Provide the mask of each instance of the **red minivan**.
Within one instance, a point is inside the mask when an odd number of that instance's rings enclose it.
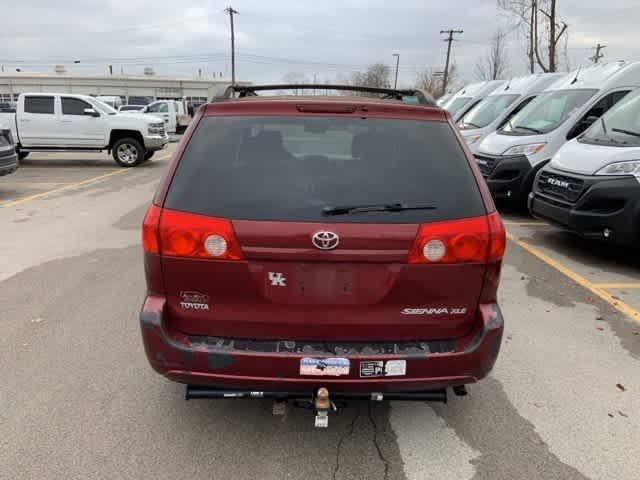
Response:
[[[358,87],[366,96],[257,96],[269,87],[230,87],[225,97],[199,109],[143,222],[143,239],[147,292],[140,317],[144,344],[151,367],[168,378],[187,385],[187,398],[241,398],[245,397],[298,398],[346,398],[445,400],[447,386],[464,395],[464,386],[488,375],[498,355],[504,323],[496,297],[505,242],[505,230],[477,167],[448,114],[419,92]]]

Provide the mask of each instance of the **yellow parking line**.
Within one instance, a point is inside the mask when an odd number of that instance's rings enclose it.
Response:
[[[555,260],[531,245],[518,239],[511,234],[507,232],[507,238],[528,252],[544,262],[603,300],[636,322],[640,323],[640,312],[623,302],[615,298],[600,286],[591,282],[579,274],[575,272],[556,260]]]
[[[3,203],[0,203],[0,207],[10,207],[25,203],[39,198],[70,189],[90,184],[122,173],[135,171],[135,168],[124,168],[87,179],[82,181],[68,184],[64,186],[60,187],[36,194]],[[158,158],[155,160],[163,160],[171,157],[172,153]]]
[[[598,288],[607,289],[640,289],[640,283],[596,283],[592,284]]]
[[[67,190],[73,188],[93,183],[100,180],[126,172],[127,170],[123,169],[114,171],[78,182],[70,184],[50,190],[4,203],[0,204],[3,207],[11,207],[37,199],[45,196]]]

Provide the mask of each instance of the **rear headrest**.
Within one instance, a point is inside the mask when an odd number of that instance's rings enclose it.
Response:
[[[377,137],[379,136],[374,133],[368,132],[364,132],[355,135],[352,140],[352,157],[362,157],[366,156],[368,152],[374,151],[377,143]]]
[[[254,145],[256,145],[262,149],[274,151],[280,151],[284,149],[282,133],[278,131],[271,131],[265,130],[260,133],[253,139]]]

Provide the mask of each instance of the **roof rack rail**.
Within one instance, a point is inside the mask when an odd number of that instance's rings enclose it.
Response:
[[[229,85],[221,96],[215,97],[217,101],[233,99],[237,93],[238,98],[242,98],[252,96],[257,96],[256,92],[263,91],[286,90],[326,90],[347,91],[379,94],[383,95],[382,99],[390,99],[401,100],[405,97],[416,97],[418,104],[428,106],[437,106],[436,102],[430,94],[418,89],[397,89],[374,87],[346,85],[342,84],[286,84],[264,85],[239,85]]]

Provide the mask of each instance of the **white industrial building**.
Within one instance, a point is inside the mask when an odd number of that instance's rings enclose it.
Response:
[[[134,76],[128,75],[104,75],[68,73],[64,68],[56,67],[55,73],[0,72],[0,102],[7,102],[16,101],[19,93],[33,92],[76,93],[96,96],[101,95],[118,96],[122,97],[124,103],[129,96],[147,96],[159,99],[180,99],[184,98],[197,104],[209,101],[224,90],[231,82],[223,79],[185,78],[158,76],[147,70],[145,75]]]

